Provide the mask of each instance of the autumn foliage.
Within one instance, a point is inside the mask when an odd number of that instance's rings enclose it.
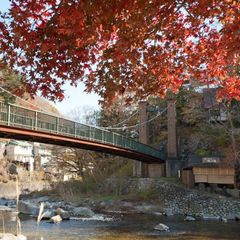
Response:
[[[86,84],[86,91],[94,91],[106,99],[111,99],[118,94],[131,93],[130,98],[140,99],[152,95],[164,96],[168,89],[176,93],[183,83],[208,84],[214,84],[220,88],[219,97],[240,100],[240,76],[239,71],[240,55],[240,1],[223,0],[83,0],[12,0],[9,14],[2,14],[0,21],[0,56],[6,64],[17,69],[26,76],[30,92],[35,93],[39,91],[50,99],[63,99],[63,93],[62,84],[68,80],[74,86],[81,80]]]

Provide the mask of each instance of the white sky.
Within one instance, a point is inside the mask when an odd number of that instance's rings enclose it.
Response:
[[[69,84],[65,84],[64,86],[65,92],[65,99],[61,102],[59,102],[55,104],[58,110],[64,114],[64,113],[68,113],[69,111],[78,107],[88,106],[96,108],[98,108],[98,101],[100,98],[98,95],[94,94],[86,94],[84,91],[84,86],[83,84],[79,84],[77,88],[75,87],[70,86]]]
[[[57,108],[61,113],[65,114],[69,112],[71,110],[75,108],[86,106],[97,108],[99,107],[98,104],[99,96],[95,94],[88,94],[84,93],[84,84],[79,84],[77,88],[73,87],[68,84],[66,84],[62,87],[65,91],[65,98],[62,102],[58,102],[55,104]],[[9,0],[0,0],[0,10],[3,11],[7,11],[10,5]]]

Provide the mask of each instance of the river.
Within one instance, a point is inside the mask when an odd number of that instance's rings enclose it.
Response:
[[[38,228],[36,225],[36,220],[25,216],[21,216],[22,233],[29,238],[27,240],[110,240],[149,240],[156,239],[167,240],[172,239],[177,240],[194,239],[199,240],[212,239],[210,240],[225,239],[240,239],[240,222],[233,222],[225,223],[217,221],[204,221],[186,222],[182,216],[177,217],[175,216],[169,217],[138,214],[131,215],[131,214],[124,215],[120,215],[109,216],[97,215],[89,219],[73,219],[56,224],[52,224],[46,221],[42,221]],[[170,227],[171,232],[161,232],[153,230],[154,226],[159,223],[163,223]],[[14,233],[15,229],[15,223],[8,223],[5,224],[6,231]],[[2,232],[2,227],[1,225],[0,230]]]

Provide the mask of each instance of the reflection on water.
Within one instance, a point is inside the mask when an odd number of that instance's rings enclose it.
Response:
[[[64,221],[59,224],[51,224],[46,221],[41,222],[39,228],[37,228],[35,219],[22,217],[22,232],[31,240],[41,239],[48,240],[98,240],[151,240],[155,239],[168,240],[172,239],[175,240],[193,239],[200,240],[207,239],[211,240],[222,239],[240,239],[240,222],[225,223],[219,222],[203,222],[205,221],[187,222],[183,221],[183,217],[168,217],[156,216],[142,215],[126,215],[122,216],[118,215],[113,218],[110,216],[96,215],[91,220],[83,219],[73,219],[69,221]],[[170,227],[171,231],[170,233],[164,233],[153,230],[154,226],[159,223],[164,223]],[[6,225],[7,231],[15,232],[15,223],[9,223]]]

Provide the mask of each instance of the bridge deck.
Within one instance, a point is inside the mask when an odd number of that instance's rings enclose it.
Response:
[[[165,158],[163,154],[156,149],[114,132],[107,131],[100,128],[78,123],[67,119],[37,111],[32,110],[8,104],[0,103],[0,137],[39,142],[65,146],[68,147],[74,147],[109,153],[126,157],[145,162],[163,162]]]

